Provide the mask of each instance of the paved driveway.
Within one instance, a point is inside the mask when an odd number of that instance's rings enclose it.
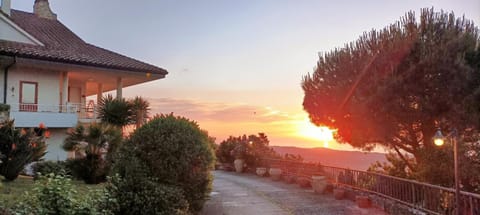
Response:
[[[335,200],[332,195],[322,195],[316,194],[310,189],[304,189],[295,184],[287,184],[283,182],[275,182],[268,178],[263,178],[249,174],[238,174],[233,172],[217,171],[213,171],[214,176],[213,189],[210,200],[206,203],[203,210],[199,215],[282,215],[286,214],[305,215],[381,215],[386,214],[379,209],[362,209],[357,207],[355,203],[349,200]]]

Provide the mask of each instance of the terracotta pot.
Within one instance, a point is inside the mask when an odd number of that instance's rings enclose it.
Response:
[[[342,200],[345,196],[345,190],[340,188],[337,188],[333,190],[333,192],[335,199],[340,200]]]
[[[270,168],[269,171],[270,177],[271,175],[272,180],[276,180],[274,181],[280,180],[280,178],[282,171],[280,168]]]
[[[303,177],[299,177],[296,182],[297,182],[299,186],[303,188],[307,188],[311,186],[311,184],[309,180],[307,179],[309,178]]]
[[[285,182],[289,184],[294,183],[295,183],[296,178],[294,177],[296,176],[290,175],[286,175],[284,178]]]
[[[257,167],[256,169],[256,173],[257,175],[262,177],[266,174],[267,170],[265,167]]]
[[[243,171],[244,164],[244,160],[242,159],[235,159],[234,164],[235,169],[237,173],[242,173]]]
[[[323,194],[324,193],[327,186],[327,178],[324,176],[315,176],[315,175],[311,177],[312,179],[312,186],[315,193]]]
[[[371,207],[371,202],[368,196],[365,196],[360,195],[356,196],[356,202],[358,207],[363,208],[367,208]]]

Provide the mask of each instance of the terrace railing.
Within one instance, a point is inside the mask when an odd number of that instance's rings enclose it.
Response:
[[[371,172],[361,171],[322,165],[311,163],[300,162],[277,159],[266,159],[264,160],[272,166],[281,168],[284,175],[310,176],[319,172],[326,176],[335,186],[342,186],[361,191],[370,193],[405,205],[418,210],[432,214],[454,214],[455,206],[455,189],[443,187],[420,182]],[[475,215],[480,214],[480,195],[462,191],[460,194],[460,204],[459,206],[460,214],[471,215]]]

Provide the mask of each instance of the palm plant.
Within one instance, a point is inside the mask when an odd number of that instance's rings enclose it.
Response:
[[[92,124],[86,128],[82,125],[79,125],[74,129],[68,132],[68,135],[63,144],[63,149],[69,151],[74,151],[78,154],[82,154],[83,156],[74,160],[76,163],[73,168],[73,171],[76,176],[81,178],[88,183],[96,183],[106,176],[107,171],[110,165],[111,157],[113,153],[122,140],[121,131],[116,126],[108,124]]]
[[[132,122],[132,106],[130,102],[128,102],[124,99],[113,98],[113,96],[109,94],[101,99],[99,102],[99,116],[102,122],[103,122],[120,127],[120,128],[129,124]]]
[[[129,101],[129,102],[131,106],[131,113],[132,115],[131,120],[135,123],[136,127],[137,128],[141,127],[146,122],[149,117],[149,110],[150,110],[149,106],[149,102],[141,97],[138,96],[133,99]]]

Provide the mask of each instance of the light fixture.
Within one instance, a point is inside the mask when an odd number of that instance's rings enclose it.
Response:
[[[434,142],[434,144],[438,146],[442,146],[444,144],[444,140],[445,138],[442,133],[440,129],[438,129],[435,134],[433,138]]]

